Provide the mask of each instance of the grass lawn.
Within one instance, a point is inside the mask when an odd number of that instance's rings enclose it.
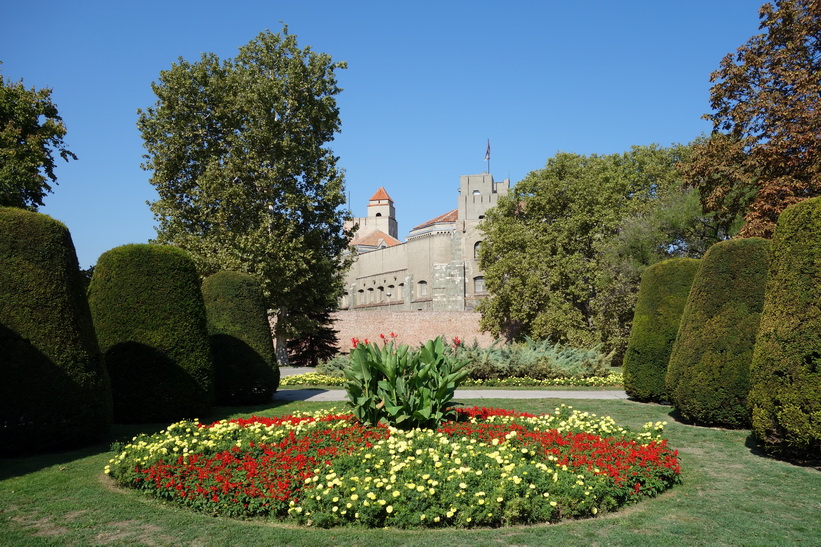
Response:
[[[597,414],[612,416],[618,423],[638,428],[647,421],[669,421],[664,434],[680,453],[684,483],[659,497],[598,518],[541,526],[464,530],[370,530],[353,528],[324,530],[308,529],[261,520],[241,521],[191,512],[118,487],[101,472],[111,456],[107,443],[76,451],[0,461],[0,545],[178,544],[203,545],[437,545],[648,545],[821,545],[821,471],[765,458],[754,449],[747,432],[695,427],[675,422],[669,407],[618,400],[460,400],[466,405],[492,406],[536,413],[547,412],[562,403]],[[219,407],[208,420],[251,415],[279,414],[341,406],[343,403],[294,402],[241,408]],[[153,426],[115,426],[111,440],[129,440],[135,433],[157,431],[169,424]]]

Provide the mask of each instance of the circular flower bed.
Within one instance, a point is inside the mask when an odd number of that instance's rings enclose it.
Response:
[[[119,483],[195,509],[233,517],[272,516],[295,520],[301,524],[325,527],[354,524],[372,527],[500,526],[519,523],[556,522],[564,518],[589,517],[656,494],[681,481],[678,456],[660,436],[664,423],[647,424],[640,433],[618,427],[612,419],[579,412],[565,405],[551,414],[538,416],[488,408],[459,409],[458,419],[433,430],[399,430],[385,426],[369,427],[358,423],[349,415],[328,412],[297,414],[283,417],[224,420],[206,426],[196,421],[177,422],[158,434],[137,436],[111,459],[105,471]]]

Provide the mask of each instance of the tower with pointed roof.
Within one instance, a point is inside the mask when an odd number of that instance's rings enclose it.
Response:
[[[380,187],[370,199],[368,205],[368,224],[375,229],[383,231],[394,238],[398,238],[398,225],[395,216],[395,210],[393,202],[384,187]]]

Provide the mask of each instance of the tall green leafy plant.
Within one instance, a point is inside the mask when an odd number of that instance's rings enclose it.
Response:
[[[384,422],[402,429],[431,428],[448,419],[455,417],[452,400],[456,388],[467,375],[466,361],[460,361],[447,354],[442,337],[437,337],[413,351],[406,345],[397,346],[391,341],[380,346],[375,343],[358,343],[351,353],[351,367],[344,370],[347,381],[345,386],[354,416],[363,423],[375,424]]]

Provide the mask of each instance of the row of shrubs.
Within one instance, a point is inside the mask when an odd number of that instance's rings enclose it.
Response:
[[[469,345],[456,341],[444,350],[456,360],[467,362],[465,369],[467,373],[466,381],[497,381],[510,378],[528,378],[538,382],[563,378],[580,380],[586,378],[603,377],[608,374],[611,356],[603,354],[596,349],[580,349],[553,343],[546,340],[538,341],[529,338],[522,342],[502,345],[499,340],[489,347],[480,347],[476,341]],[[340,378],[344,377],[343,371],[351,366],[350,355],[340,354],[317,365],[317,373]]]
[[[685,419],[698,424],[753,428],[754,434],[768,452],[784,457],[815,459],[821,457],[821,197],[794,204],[782,213],[772,242],[756,238],[725,241],[712,246],[701,260],[673,259],[649,267],[643,276],[624,364],[625,391],[634,398],[645,401],[671,402]]]
[[[223,271],[201,282],[192,259],[181,249],[157,245],[126,245],[104,253],[98,261],[86,295],[71,237],[66,226],[44,215],[13,208],[0,208],[0,345],[0,454],[7,455],[79,444],[102,437],[111,423],[166,422],[201,416],[214,404],[251,404],[270,400],[280,380],[260,285],[250,275]]]
[[[570,377],[538,380],[530,377],[512,377],[486,380],[466,378],[461,382],[460,387],[557,387],[561,386],[582,387],[623,387],[623,377],[621,373],[611,372],[606,376],[601,376],[581,378]],[[314,372],[283,377],[279,386],[322,386],[339,387],[345,385],[345,377],[331,376]]]

